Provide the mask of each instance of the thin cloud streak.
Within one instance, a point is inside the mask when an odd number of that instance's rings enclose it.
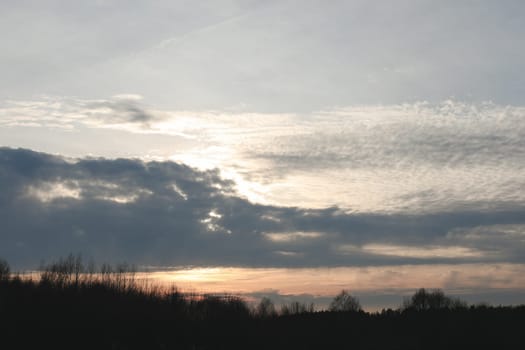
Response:
[[[332,106],[392,104],[422,100],[437,102],[451,97],[474,102],[492,100],[500,104],[521,104],[523,100],[524,49],[522,44],[524,4],[520,1],[510,0],[503,2],[484,1],[468,2],[419,0],[378,1],[373,4],[364,0],[340,1],[266,1],[262,2],[225,0],[132,2],[119,0],[86,2],[74,5],[55,0],[23,1],[3,1],[0,5],[0,40],[4,45],[0,63],[0,99],[29,99],[37,94],[73,95],[94,99],[130,91],[143,95],[155,105],[170,109],[189,110],[223,110],[237,106],[257,112],[311,112]]]
[[[485,253],[470,248],[454,246],[422,246],[418,247],[402,246],[391,245],[371,244],[367,244],[362,247],[363,250],[372,254],[402,257],[425,258],[447,258],[470,257],[482,257]]]

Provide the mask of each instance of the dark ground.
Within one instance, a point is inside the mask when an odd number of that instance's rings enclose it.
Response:
[[[433,303],[436,295],[419,291],[400,310],[384,310],[379,313],[367,313],[362,311],[340,312],[312,312],[305,308],[289,309],[289,313],[257,312],[249,308],[243,300],[232,296],[185,296],[174,291],[168,292],[153,288],[139,287],[128,273],[107,271],[103,274],[80,274],[71,269],[66,272],[48,267],[41,280],[32,281],[0,274],[0,349],[41,349],[45,348],[92,349],[364,349],[523,349],[525,345],[525,306],[505,307],[493,307],[485,305],[471,306],[458,302],[448,303],[449,299],[441,294],[438,303]]]

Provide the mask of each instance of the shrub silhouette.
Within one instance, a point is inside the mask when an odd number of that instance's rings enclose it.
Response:
[[[244,319],[249,317],[250,311],[245,301],[238,297],[229,295],[224,296],[210,295],[204,295],[203,297],[196,300],[192,300],[191,305],[192,312],[191,316],[196,319],[201,320],[214,320],[227,319],[231,320],[238,319]]]
[[[63,286],[71,284],[78,286],[81,274],[85,273],[81,255],[74,256],[72,253],[65,258],[61,258],[57,261],[50,264],[41,266],[42,273],[41,274],[41,282],[45,284],[50,284],[58,286]]]
[[[346,290],[342,290],[332,301],[329,306],[329,311],[340,312],[358,312],[363,310],[359,302],[358,298],[354,297]]]

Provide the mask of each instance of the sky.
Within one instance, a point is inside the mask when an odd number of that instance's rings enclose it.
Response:
[[[0,255],[18,269],[29,269],[72,252],[103,262],[130,262],[154,272],[155,278],[198,290],[238,292],[253,299],[266,294],[278,301],[300,298],[324,304],[342,288],[349,289],[370,309],[401,304],[401,297],[420,287],[439,288],[472,301],[486,301],[499,304],[525,303],[525,82],[525,4],[521,1],[286,1],[118,1],[1,0],[0,13]]]

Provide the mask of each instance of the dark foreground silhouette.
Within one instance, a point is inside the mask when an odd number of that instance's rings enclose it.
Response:
[[[71,256],[43,267],[41,276],[32,279],[10,274],[7,263],[0,260],[0,347],[16,349],[24,348],[113,349],[396,349],[522,349],[525,343],[525,306],[493,307],[486,305],[469,306],[462,301],[448,297],[439,290],[429,291],[420,289],[397,310],[388,309],[378,313],[368,313],[361,310],[358,300],[344,291],[335,298],[328,311],[314,311],[313,305],[307,305],[297,302],[283,306],[278,313],[272,302],[266,298],[252,309],[240,298],[232,296],[183,295],[174,289],[166,290],[142,283],[126,265],[114,267],[104,265],[98,270],[92,265],[84,266],[79,258]]]

